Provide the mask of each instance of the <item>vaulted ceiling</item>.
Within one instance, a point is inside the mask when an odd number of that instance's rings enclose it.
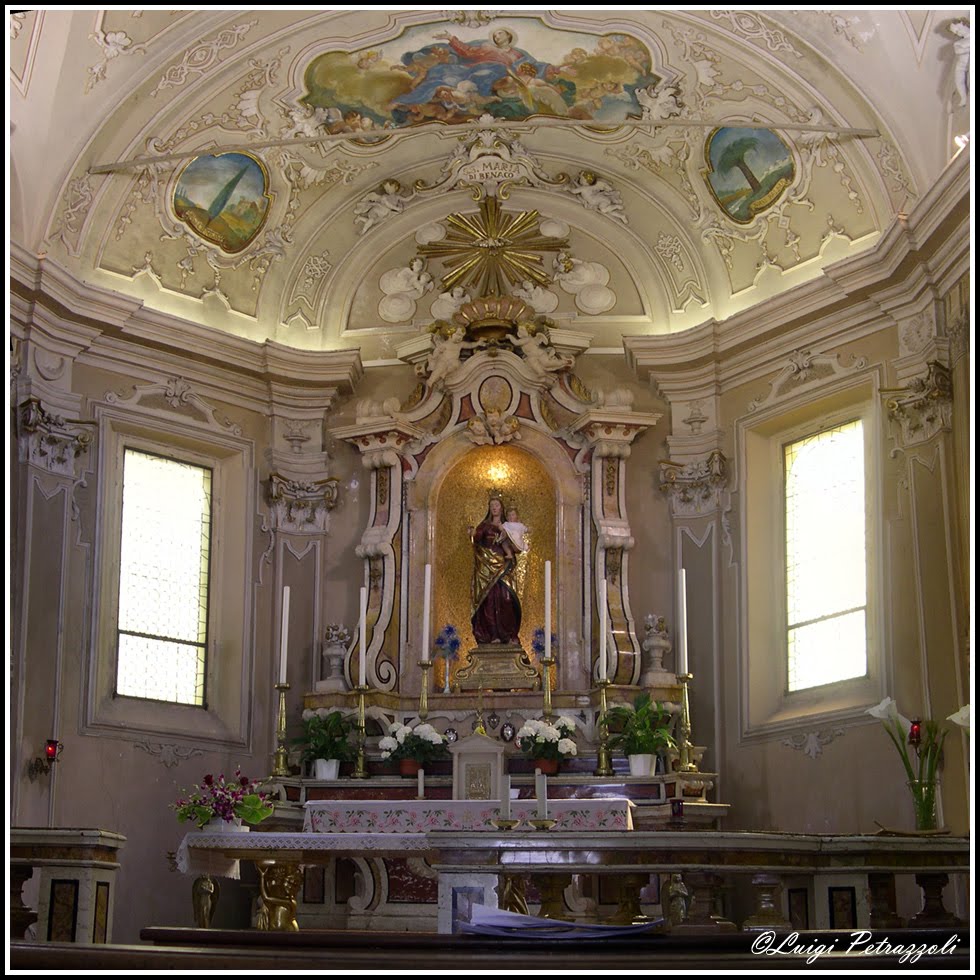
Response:
[[[13,241],[60,264],[79,280],[140,300],[150,307],[236,335],[314,350],[360,347],[365,360],[391,358],[397,345],[487,287],[477,270],[508,267],[500,288],[521,293],[561,325],[587,332],[596,347],[619,347],[621,335],[676,332],[739,312],[822,274],[830,264],[867,249],[932,184],[955,150],[952,137],[969,126],[955,88],[952,23],[965,15],[956,11],[551,11],[185,11],[145,10],[30,11],[11,15],[11,225]]]

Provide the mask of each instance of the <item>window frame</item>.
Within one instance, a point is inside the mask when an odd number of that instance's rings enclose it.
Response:
[[[250,577],[255,500],[254,444],[249,440],[205,423],[142,406],[99,404],[93,409],[99,429],[98,490],[95,567],[93,578],[91,636],[83,730],[135,737],[150,735],[185,736],[223,746],[247,746],[251,697],[253,649],[252,600]],[[127,447],[212,469],[211,543],[204,705],[171,702],[116,694],[119,569],[121,541],[123,460]]]
[[[739,487],[740,541],[739,642],[740,731],[743,742],[799,730],[802,724],[809,726],[861,717],[868,705],[879,702],[886,687],[883,635],[884,557],[882,545],[881,436],[882,428],[878,368],[843,378],[814,390],[810,387],[789,398],[737,419],[735,429]],[[865,467],[866,631],[867,666],[865,675],[789,692],[786,579],[784,445],[858,418],[863,422]]]

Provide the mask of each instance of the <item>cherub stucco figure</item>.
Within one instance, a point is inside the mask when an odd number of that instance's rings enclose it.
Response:
[[[572,361],[559,355],[550,344],[543,331],[532,333],[526,324],[518,324],[516,335],[512,334],[507,335],[507,339],[516,347],[520,348],[528,367],[539,377],[546,377],[549,373],[558,372],[571,367]]]
[[[410,319],[414,315],[417,301],[427,292],[434,288],[432,277],[426,270],[423,258],[416,257],[405,267],[389,270],[380,277],[379,287],[385,295],[379,304],[379,315],[388,322],[397,323]]]
[[[427,382],[430,387],[434,387],[450,377],[455,370],[459,367],[463,351],[481,346],[486,342],[482,341],[465,341],[465,331],[460,326],[450,332],[448,336],[438,333],[433,334],[433,350],[426,362]]]
[[[583,205],[587,208],[616,219],[626,224],[628,221],[621,195],[615,189],[610,182],[590,171],[582,171],[576,179],[573,185],[568,188],[569,192],[578,196]]]
[[[363,223],[360,231],[361,235],[388,219],[393,214],[400,213],[408,202],[414,197],[414,193],[406,195],[401,194],[402,186],[398,180],[383,181],[378,190],[367,193],[354,207],[354,223]]]

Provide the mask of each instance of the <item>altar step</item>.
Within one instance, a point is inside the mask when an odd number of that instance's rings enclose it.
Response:
[[[465,971],[510,969],[521,974],[565,969],[649,972],[654,966],[658,972],[704,969],[716,971],[817,970],[872,971],[941,969],[946,971],[969,970],[971,936],[968,928],[957,929],[953,952],[926,952],[910,967],[907,954],[845,952],[852,940],[849,931],[808,931],[797,934],[796,946],[832,949],[807,966],[806,956],[752,953],[757,933],[685,937],[647,934],[607,940],[507,940],[469,936],[312,930],[294,933],[150,927],[141,931],[141,939],[154,945],[89,945],[58,943],[11,942],[10,967],[19,970],[96,971],[177,970],[199,973],[216,970],[404,971]],[[901,930],[872,932],[865,949],[883,942],[904,948],[950,949],[950,930]]]

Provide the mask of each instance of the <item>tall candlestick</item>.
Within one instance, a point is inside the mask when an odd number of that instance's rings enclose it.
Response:
[[[281,626],[279,674],[279,684],[286,684],[287,668],[287,655],[288,629],[290,598],[290,586],[284,586],[283,591],[281,617]]]
[[[679,634],[677,667],[679,674],[688,674],[687,621],[686,582],[686,571],[682,566],[679,577],[679,605],[678,620]]]
[[[425,795],[424,787],[425,773],[424,769],[420,768],[417,775],[417,795],[419,799],[424,799]]]
[[[362,687],[366,686],[366,623],[367,601],[367,589],[363,586],[360,590],[359,633],[359,685]]]
[[[422,631],[421,654],[421,661],[428,661],[430,658],[430,616],[431,594],[431,564],[425,564],[424,581],[423,624]]]
[[[551,614],[552,610],[551,597],[551,587],[552,583],[551,578],[552,567],[550,561],[546,561],[544,569],[545,583],[544,635],[544,658],[550,658],[552,649],[551,642]]]
[[[600,583],[600,648],[599,681],[608,680],[607,644],[608,622],[607,593],[607,584],[604,577]]]
[[[546,782],[546,776],[542,773],[540,769],[535,769],[535,795],[537,803],[537,813],[538,819],[546,819],[547,813],[547,808],[546,797],[547,793]]]
[[[502,774],[501,785],[501,818],[507,820],[511,820],[511,802],[510,798],[511,780],[510,774]]]

